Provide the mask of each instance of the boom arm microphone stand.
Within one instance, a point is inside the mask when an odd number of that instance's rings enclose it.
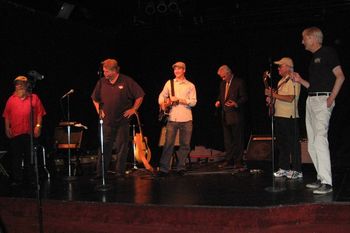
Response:
[[[275,147],[274,138],[275,140],[274,131],[274,113],[272,113],[271,116],[271,151],[272,169],[272,186],[266,187],[265,190],[269,192],[280,192],[285,190],[285,188],[284,187],[276,186],[274,177],[275,163]],[[270,61],[269,67],[269,71],[271,75],[270,80],[271,94],[270,92],[271,100],[272,102],[273,100],[273,88],[272,67],[272,62]]]

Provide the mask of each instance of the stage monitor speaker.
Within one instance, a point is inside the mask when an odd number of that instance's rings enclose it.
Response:
[[[312,163],[312,160],[308,152],[308,147],[307,149],[308,143],[307,139],[301,139],[300,141],[301,149],[302,163]]]
[[[251,136],[248,143],[246,155],[245,153],[245,160],[252,161],[269,160],[271,161],[272,152],[271,147],[271,136],[257,135],[251,135]],[[307,148],[307,139],[302,139],[298,142],[300,142],[302,163],[312,163],[312,161]],[[276,154],[277,156],[277,152],[276,150]]]
[[[166,127],[162,127],[161,130],[159,141],[159,142],[158,146],[160,147],[164,146],[165,142],[166,132]],[[175,144],[173,145],[178,146],[180,145],[179,138],[179,131],[178,129],[175,140]]]
[[[257,161],[264,160],[271,160],[272,153],[271,150],[271,141],[272,137],[271,136],[259,135],[251,135],[248,144],[246,153],[244,157],[244,159],[250,161],[254,161],[259,160]]]

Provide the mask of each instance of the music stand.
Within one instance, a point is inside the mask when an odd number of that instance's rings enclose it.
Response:
[[[72,176],[71,150],[74,149],[78,149],[81,147],[81,143],[83,134],[83,129],[74,126],[78,124],[75,122],[60,122],[58,127],[55,128],[55,145],[57,149],[61,149],[69,151],[68,152],[68,175],[65,180],[75,180],[74,172]],[[78,166],[79,162],[78,157],[76,160],[76,167]],[[67,127],[67,131],[66,132],[65,127]]]

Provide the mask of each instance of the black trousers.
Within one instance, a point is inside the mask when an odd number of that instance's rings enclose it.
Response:
[[[225,157],[227,162],[239,164],[242,163],[243,151],[244,146],[243,143],[244,143],[243,126],[242,122],[234,124],[232,124],[228,125],[224,123],[223,124],[223,130],[224,142],[226,157]]]
[[[123,123],[113,127],[105,125],[103,127],[103,132],[104,144],[103,142],[104,150],[104,164],[105,172],[107,172],[110,166],[112,155],[113,146],[115,145],[116,153],[116,165],[115,170],[117,173],[124,174],[126,169],[127,156],[128,156],[130,138],[129,133],[129,123]],[[99,154],[97,165],[97,175],[102,175],[101,158],[101,153]]]
[[[15,137],[10,140],[10,145],[12,154],[11,165],[11,176],[14,181],[22,181],[23,177],[28,178],[32,177],[34,172],[33,165],[31,162],[30,134],[23,134]],[[22,168],[22,161],[23,159],[23,164],[24,166]]]
[[[277,148],[279,153],[278,160],[279,168],[286,170],[291,169],[295,171],[301,172],[301,147],[299,141],[299,128],[298,119],[291,118],[275,117],[276,129],[276,140]]]

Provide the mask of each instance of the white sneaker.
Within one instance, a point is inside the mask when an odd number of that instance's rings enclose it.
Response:
[[[302,172],[295,171],[291,170],[290,169],[287,173],[287,178],[292,179],[299,179],[303,178],[303,176]]]
[[[287,176],[287,172],[289,171],[280,168],[277,172],[274,172],[274,177],[282,177]]]

